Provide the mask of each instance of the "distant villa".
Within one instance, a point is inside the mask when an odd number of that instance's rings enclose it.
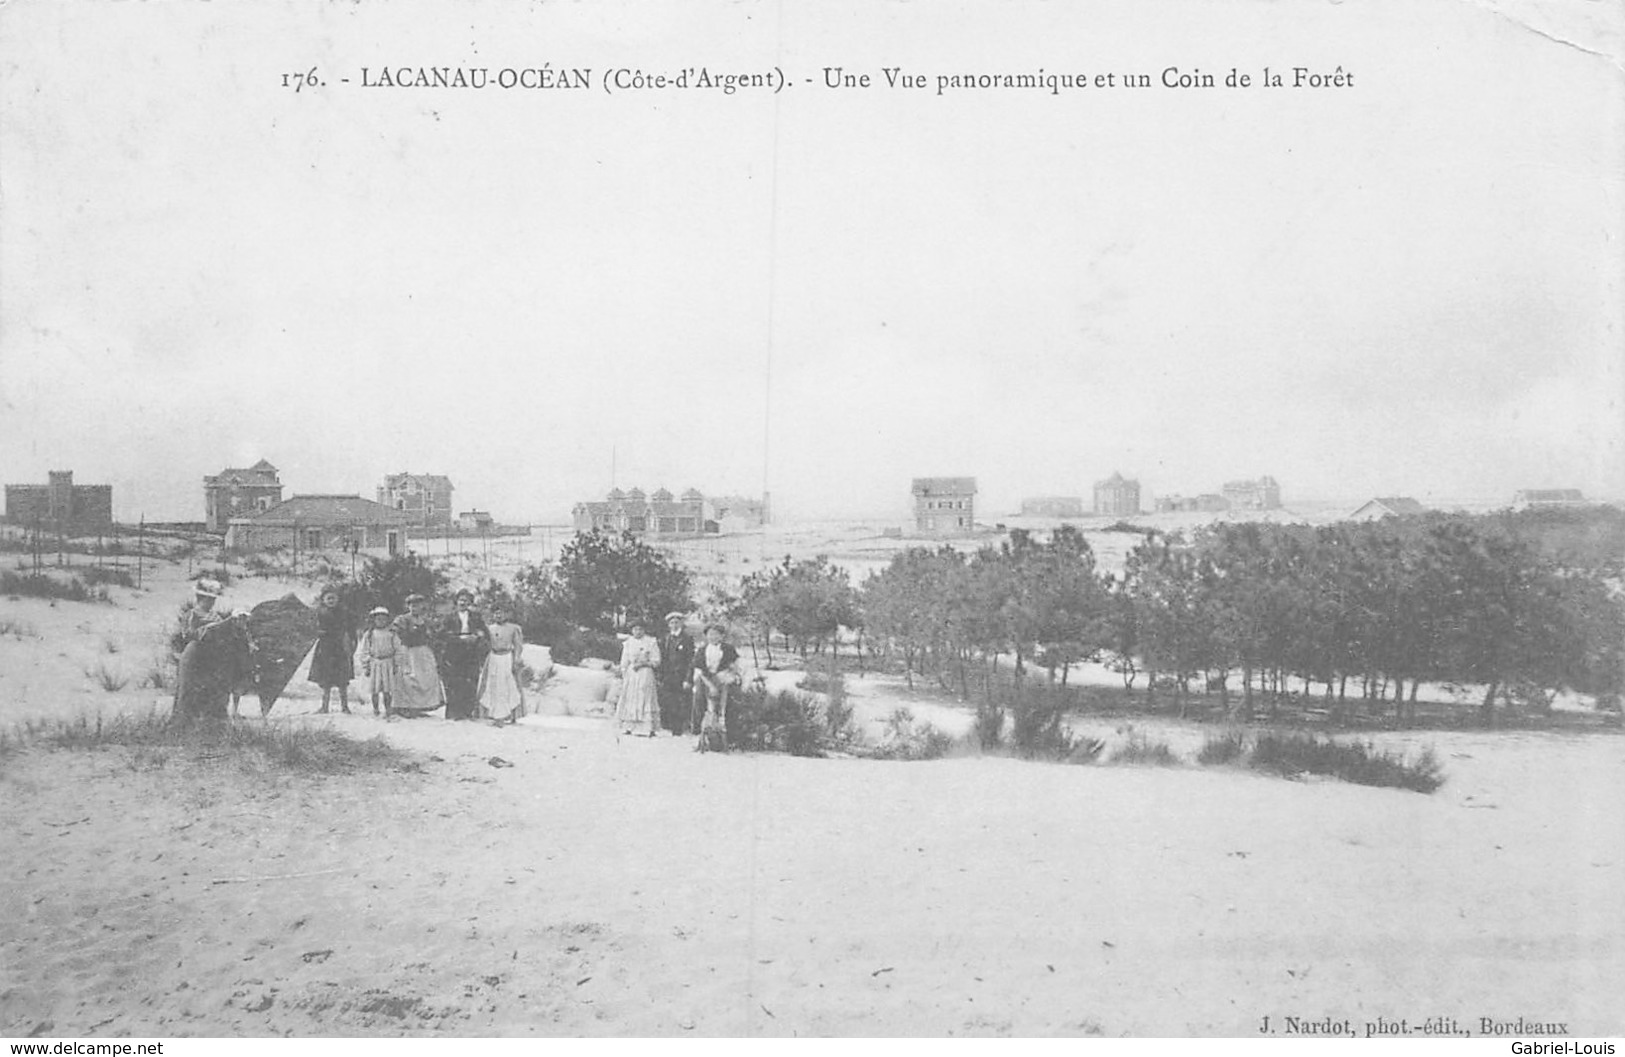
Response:
[[[911,487],[915,512],[915,524],[917,532],[928,535],[952,535],[969,534],[974,531],[975,499],[977,487],[975,477],[930,477],[913,479]]]

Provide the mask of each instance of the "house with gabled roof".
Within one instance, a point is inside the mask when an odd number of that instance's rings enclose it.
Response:
[[[283,486],[279,479],[279,470],[263,457],[250,468],[225,468],[218,474],[205,476],[203,480],[205,496],[205,527],[208,532],[226,533],[230,519],[264,511],[282,501]]]
[[[447,476],[436,474],[418,474],[404,472],[385,476],[384,483],[377,489],[377,503],[405,514],[408,523],[415,529],[451,527],[454,520],[452,497],[454,487]]]
[[[579,532],[599,531],[614,534],[626,532],[656,536],[684,536],[718,531],[716,521],[708,516],[707,501],[702,493],[692,487],[678,496],[662,487],[649,494],[635,487],[627,491],[612,489],[603,501],[588,501],[577,503],[572,510],[573,527]]]
[[[1426,508],[1414,498],[1398,496],[1372,498],[1349,515],[1347,520],[1358,521],[1371,521],[1391,517],[1407,517],[1416,516],[1426,513]]]
[[[1579,507],[1589,505],[1579,489],[1526,489],[1517,491],[1514,496],[1512,507],[1514,511],[1536,508],[1566,508]]]
[[[226,549],[245,552],[282,548],[309,551],[345,548],[353,544],[365,549],[382,549],[392,556],[404,552],[406,530],[411,523],[406,513],[351,494],[296,495],[261,512],[232,519],[228,524],[225,541]]]

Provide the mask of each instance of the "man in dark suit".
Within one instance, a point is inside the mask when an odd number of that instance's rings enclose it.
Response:
[[[660,661],[656,670],[659,703],[662,725],[675,734],[686,733],[690,717],[693,679],[695,643],[684,628],[685,619],[683,613],[673,612],[666,615],[667,634],[659,640]]]
[[[479,679],[489,645],[486,625],[482,617],[472,609],[473,595],[464,589],[455,596],[455,610],[443,621],[440,631],[440,668],[446,695],[445,715],[447,719],[472,719],[476,717]]]
[[[723,641],[725,632],[721,624],[712,624],[706,627],[706,644],[695,651],[693,665],[693,683],[692,726],[695,731],[702,732],[704,715],[713,714],[719,723],[726,724],[727,708],[730,691],[741,681],[737,666],[738,654],[733,646]]]

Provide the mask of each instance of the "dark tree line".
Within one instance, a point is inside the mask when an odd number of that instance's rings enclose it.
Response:
[[[1616,709],[1625,686],[1625,594],[1616,544],[1625,538],[1625,516],[1605,509],[1588,515],[1450,515],[1321,526],[1221,522],[1188,535],[1150,532],[1131,550],[1121,574],[1102,573],[1082,532],[1065,525],[1043,541],[1017,529],[1005,543],[969,554],[947,547],[906,549],[859,587],[825,558],[790,560],[744,578],[737,593],[714,588],[699,608],[707,619],[723,619],[771,666],[775,646],[802,656],[838,652],[843,628],[857,633],[859,658],[867,647],[894,655],[909,679],[930,678],[967,699],[1000,681],[1065,686],[1072,664],[1099,660],[1121,674],[1126,690],[1168,696],[1183,711],[1193,687],[1218,694],[1227,709],[1250,719],[1257,708],[1311,700],[1341,718],[1360,708],[1412,715],[1422,682],[1479,686],[1486,721],[1497,703],[1541,710],[1557,690],[1576,690]],[[585,533],[566,544],[558,561],[525,568],[510,589],[494,582],[485,593],[513,600],[531,638],[545,642],[590,632],[602,638],[636,620],[656,628],[666,610],[693,611],[688,572],[633,536]],[[609,648],[607,639],[581,641],[580,650]]]
[[[1150,534],[1131,551],[1122,576],[1100,575],[1082,534],[1064,527],[1042,544],[1017,531],[1006,545],[967,556],[949,548],[908,550],[864,584],[860,602],[866,630],[896,648],[908,673],[933,673],[967,697],[979,671],[984,685],[1001,657],[1012,657],[1016,682],[1034,664],[1054,676],[1076,660],[1102,660],[1120,672],[1131,690],[1143,673],[1148,694],[1170,693],[1181,709],[1193,684],[1216,692],[1245,717],[1263,700],[1273,709],[1286,697],[1320,696],[1333,713],[1390,702],[1397,716],[1412,712],[1421,682],[1480,685],[1486,721],[1496,701],[1543,710],[1557,690],[1576,690],[1617,706],[1625,676],[1625,610],[1619,580],[1606,565],[1563,561],[1491,519],[1437,518],[1317,527],[1249,523],[1213,525],[1191,536]]]

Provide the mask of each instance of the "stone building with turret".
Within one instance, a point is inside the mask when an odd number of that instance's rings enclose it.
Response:
[[[111,485],[74,485],[72,471],[50,471],[47,484],[9,484],[5,486],[5,520],[11,523],[59,533],[92,533],[112,527]]]

